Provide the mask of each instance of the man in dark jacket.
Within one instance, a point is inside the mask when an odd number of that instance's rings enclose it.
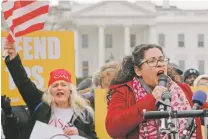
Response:
[[[19,133],[18,120],[16,116],[15,116],[13,112],[12,114],[12,109],[10,103],[10,99],[4,95],[5,96],[1,96],[1,102],[2,114],[1,112],[2,120],[2,125],[4,134],[6,138],[7,139],[14,139],[18,137]]]

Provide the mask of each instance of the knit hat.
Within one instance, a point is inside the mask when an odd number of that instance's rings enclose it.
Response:
[[[198,71],[195,69],[192,68],[187,70],[184,72],[184,82],[188,76],[192,74],[194,74],[198,76],[200,75],[199,71]]]
[[[56,81],[61,80],[63,80],[69,83],[71,83],[71,76],[69,72],[67,70],[63,69],[55,69],[57,70],[53,70],[50,74],[50,78],[48,83],[48,87],[49,86]]]

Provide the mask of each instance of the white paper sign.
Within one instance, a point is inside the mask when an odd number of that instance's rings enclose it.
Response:
[[[87,139],[83,137],[77,135],[69,136],[64,135],[62,130],[61,128],[57,128],[41,122],[40,121],[36,121],[35,125],[32,132],[30,136],[30,139]]]

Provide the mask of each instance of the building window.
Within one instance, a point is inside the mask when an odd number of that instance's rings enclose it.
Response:
[[[184,43],[185,39],[184,34],[178,34],[178,46],[181,47],[185,47],[185,41]]]
[[[198,67],[200,74],[204,74],[205,65],[204,60],[199,60],[198,63]]]
[[[88,35],[87,34],[83,34],[82,37],[82,48],[88,48]]]
[[[198,34],[198,47],[204,47],[204,34]]]
[[[112,43],[113,39],[112,41],[113,37],[112,39],[112,34],[106,34],[105,36],[105,40],[106,48],[112,48]]]
[[[185,61],[184,60],[180,60],[178,61],[179,65],[179,68],[184,71],[185,67]]]
[[[83,61],[82,64],[83,77],[88,77],[89,73],[89,68],[88,61]]]
[[[165,34],[162,33],[158,35],[158,43],[161,47],[165,47]]]
[[[135,47],[136,45],[136,34],[131,34],[130,39],[131,43],[130,41],[131,45],[130,43],[131,47]]]

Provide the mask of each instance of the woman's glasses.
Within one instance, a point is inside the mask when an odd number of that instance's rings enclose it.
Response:
[[[169,58],[159,57],[158,59],[154,57],[149,59],[148,59],[144,61],[139,65],[141,65],[145,63],[148,63],[146,64],[150,67],[154,67],[158,66],[159,61],[161,63],[159,64],[166,65],[169,63]]]

